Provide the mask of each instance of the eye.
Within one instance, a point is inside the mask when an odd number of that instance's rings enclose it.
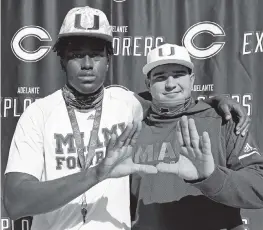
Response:
[[[167,78],[163,75],[160,75],[156,77],[155,80],[156,81],[163,81]]]
[[[73,58],[83,58],[84,56],[85,55],[77,54],[73,54]]]
[[[90,55],[91,58],[95,60],[100,60],[102,57],[102,55],[98,54],[94,54]]]
[[[178,73],[180,74],[176,74],[172,77],[176,78],[179,78],[185,76],[187,74],[183,73]]]
[[[98,53],[95,53],[90,55],[90,56],[93,60],[98,61],[102,59],[100,58],[103,58],[105,56],[104,53],[100,53],[102,52]]]
[[[83,55],[76,53],[68,53],[67,58],[70,59],[78,59],[83,57]]]

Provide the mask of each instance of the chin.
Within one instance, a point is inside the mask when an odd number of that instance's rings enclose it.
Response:
[[[183,102],[179,103],[181,102],[169,101],[164,101],[160,103],[161,106],[169,108],[172,108],[177,106],[183,104]]]
[[[180,95],[174,95],[173,97],[165,96],[163,99],[162,97],[163,101],[166,101],[170,103],[171,102],[181,102],[185,101],[185,98]]]
[[[169,98],[165,97],[160,98],[162,99],[156,100],[158,104],[159,104],[166,107],[174,107],[178,105],[184,104],[186,100],[184,99],[186,98],[178,97]]]
[[[90,94],[95,92],[103,85],[84,84],[86,85],[84,85],[80,86],[78,91],[83,94]]]

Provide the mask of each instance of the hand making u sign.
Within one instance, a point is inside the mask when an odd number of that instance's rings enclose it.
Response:
[[[159,172],[168,173],[172,173],[176,174],[183,179],[191,181],[191,180],[195,180],[204,179],[210,176],[213,172],[215,167],[214,160],[211,149],[211,144],[208,132],[203,132],[200,137],[197,131],[194,119],[190,118],[189,120],[186,116],[183,116],[178,123],[176,129],[176,137],[178,141],[180,148],[180,154],[178,162],[172,164],[160,163],[156,166]]]

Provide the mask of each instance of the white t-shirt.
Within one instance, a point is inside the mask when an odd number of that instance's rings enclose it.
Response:
[[[17,125],[11,144],[6,172],[18,172],[30,174],[42,181],[48,181],[63,177],[80,171],[77,162],[78,156],[76,152],[76,147],[71,126],[61,89],[52,94],[31,104],[22,115]],[[83,224],[82,217],[80,213],[82,196],[78,197],[59,209],[48,213],[34,216],[32,226],[32,230],[75,230],[79,229],[84,230],[109,230],[130,229],[129,190],[129,176],[121,178],[104,180],[87,191],[86,195],[88,206],[88,211],[85,225]],[[93,160],[92,167],[99,163],[105,154],[105,145],[109,138],[111,132],[116,132],[120,134],[127,124],[135,118],[141,120],[143,112],[141,104],[134,96],[132,92],[116,87],[105,89],[102,110],[102,114],[98,138],[98,143],[96,151],[96,155]],[[88,145],[91,131],[93,125],[95,110],[87,112],[80,112],[76,111],[76,115],[80,131],[84,133],[84,143],[85,147]]]

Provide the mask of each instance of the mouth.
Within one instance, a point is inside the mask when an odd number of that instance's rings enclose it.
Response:
[[[84,74],[80,74],[78,77],[81,81],[88,82],[92,82],[96,80],[96,76],[92,74],[87,74],[89,73],[86,74],[82,73]]]
[[[170,92],[164,92],[163,95],[167,98],[171,98],[172,99],[176,98],[181,91],[174,91]]]
[[[180,93],[182,91],[172,91],[170,92],[165,92],[162,94],[167,96],[170,95],[174,95]]]

